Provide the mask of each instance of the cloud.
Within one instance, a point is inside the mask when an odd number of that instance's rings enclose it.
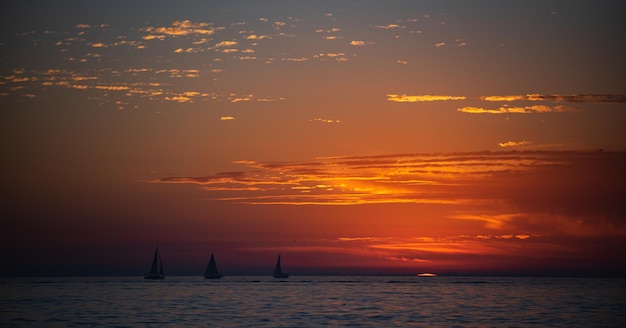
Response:
[[[165,100],[167,100],[182,103],[187,103],[192,102],[192,99],[190,97],[184,96],[175,96],[171,97],[165,97]]]
[[[319,29],[314,32],[317,33],[336,33],[342,31],[340,30],[342,29],[334,27],[336,28],[325,29],[327,30],[321,29]]]
[[[308,60],[308,58],[304,57],[300,57],[298,58],[281,58],[282,61],[301,62],[309,61]]]
[[[390,24],[386,25],[378,25],[374,26],[375,28],[384,29],[389,29],[404,28],[404,26],[402,26],[395,24]]]
[[[222,41],[216,44],[215,43],[215,47],[229,47],[235,45],[239,44],[238,43],[237,41],[227,40],[229,41]]]
[[[341,237],[336,239],[338,240],[336,241],[342,242],[367,241],[379,241],[382,239],[379,237]]]
[[[220,117],[221,122],[222,121],[226,121],[235,120],[235,117],[231,116],[224,116]]]
[[[206,177],[172,177],[155,180],[154,183],[186,183],[201,184],[206,192],[227,187],[254,187],[263,190],[253,194],[226,195],[212,194],[215,199],[239,203],[254,204],[327,205],[350,205],[387,203],[446,204],[459,207],[493,205],[485,208],[486,212],[505,207],[521,209],[525,213],[563,213],[567,216],[578,217],[585,213],[594,219],[603,220],[610,217],[621,220],[620,226],[626,227],[626,222],[618,218],[626,217],[626,212],[618,195],[623,195],[626,187],[623,174],[619,173],[626,164],[626,153],[609,153],[517,151],[504,152],[455,153],[449,154],[418,154],[320,158],[304,162],[267,162],[245,161],[236,163],[248,169],[233,174],[228,172]],[[522,226],[530,223],[529,216],[515,216],[483,213],[481,218],[492,227]]]
[[[548,95],[537,94],[515,95],[497,95],[470,97],[462,96],[442,96],[420,95],[408,95],[388,94],[387,96],[389,101],[402,102],[411,102],[456,100],[475,99],[483,101],[492,102],[538,101],[549,102],[582,103],[626,103],[626,95],[610,94],[583,94],[561,95],[554,94]],[[495,110],[484,109],[481,107],[467,107],[469,112],[479,112],[483,111],[488,113],[521,112],[544,112],[567,111],[573,110],[572,108],[564,106],[554,106],[532,105],[534,106],[502,108]]]
[[[512,107],[504,106],[497,109],[489,109],[481,107],[466,107],[458,108],[457,111],[466,113],[477,114],[522,114],[541,113],[558,112],[575,111],[576,109],[570,107],[564,106],[556,106],[552,107],[543,105],[532,105],[534,106],[516,107]]]
[[[321,118],[316,118],[309,120],[313,122],[330,123],[339,123],[342,121],[338,120],[329,119]]]
[[[488,101],[498,101],[498,102],[527,100],[528,101],[549,101],[556,102],[579,103],[626,103],[626,95],[610,94],[578,94],[564,95],[552,94],[548,95],[538,94],[527,94],[525,95],[490,96],[483,96],[477,97],[481,100]]]
[[[435,95],[417,95],[413,96],[409,95],[387,94],[388,101],[397,102],[422,102],[439,101],[460,100],[464,100],[467,98],[464,96],[457,96]]]
[[[372,45],[376,43],[373,41],[354,40],[353,40],[350,43],[350,45],[355,46],[361,46]]]
[[[128,90],[129,88],[128,86],[118,85],[96,85],[95,87],[96,89],[112,91],[121,91]]]
[[[242,95],[232,94],[233,93],[229,94],[228,99],[230,102],[234,103],[246,101],[250,101],[254,99],[254,95],[252,94]]]
[[[258,97],[256,100],[256,101],[261,102],[271,102],[282,101],[286,99],[283,97]]]
[[[343,53],[322,53],[314,55],[313,58],[321,60],[334,60],[338,62],[343,62],[348,60],[349,59],[345,57],[346,54],[342,52]]]
[[[276,29],[278,29],[282,27],[286,26],[286,23],[281,21],[276,21],[271,25]]]
[[[524,140],[522,141],[512,141],[502,142],[498,144],[501,147],[513,147],[526,145],[530,143],[530,142]]]
[[[142,30],[149,33],[149,35],[142,37],[146,40],[159,39],[166,36],[171,37],[194,35],[212,35],[218,31],[226,29],[222,27],[214,27],[208,23],[195,23],[189,20],[174,21],[171,26],[165,27],[147,27]]]

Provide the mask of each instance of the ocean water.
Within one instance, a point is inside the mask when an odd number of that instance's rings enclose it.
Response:
[[[147,281],[139,277],[0,278],[0,327],[72,327],[76,326],[137,327],[322,327],[622,327],[626,327],[626,279],[584,278],[438,277],[350,276],[296,276],[281,280],[265,277],[240,276],[223,278],[219,280],[206,280],[201,276],[168,276],[164,281]]]

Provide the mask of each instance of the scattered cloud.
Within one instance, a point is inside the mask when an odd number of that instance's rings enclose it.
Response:
[[[356,40],[352,40],[350,43],[350,45],[355,46],[359,46],[374,45],[375,43],[374,41],[370,41]]]
[[[391,29],[404,28],[404,26],[402,26],[395,24],[390,24],[386,25],[378,25],[374,26],[375,28],[384,29]]]
[[[216,32],[225,29],[224,27],[215,27],[208,23],[195,23],[189,20],[174,21],[171,26],[165,27],[147,27],[142,30],[149,33],[147,36],[144,36],[144,40],[161,39],[166,36],[171,37],[194,35],[212,35]]]
[[[94,88],[102,90],[115,91],[121,91],[128,90],[129,88],[128,86],[116,85],[96,85]]]
[[[565,95],[551,94],[547,95],[541,94],[527,94],[525,95],[490,96],[483,96],[477,97],[481,100],[488,101],[496,101],[500,102],[507,101],[517,101],[521,100],[532,101],[548,101],[557,102],[580,103],[626,103],[626,95],[610,94],[577,94]]]
[[[513,147],[522,146],[530,144],[530,142],[528,141],[522,140],[524,141],[512,141],[502,142],[498,144],[499,146],[504,148],[507,147]]]
[[[230,96],[229,97],[229,101],[233,103],[248,101],[252,100],[253,95],[249,95],[237,96],[232,95]]]
[[[555,94],[547,95],[537,94],[515,95],[497,95],[472,97],[460,96],[442,96],[420,95],[408,95],[388,94],[388,101],[413,102],[429,101],[438,100],[457,100],[474,99],[491,102],[535,101],[554,102],[579,103],[626,103],[626,95],[610,94],[583,94],[561,95]],[[541,111],[540,106],[529,110]],[[545,108],[544,111],[554,111],[554,109],[549,109]]]
[[[466,107],[458,108],[457,111],[466,113],[477,114],[522,114],[541,113],[558,112],[575,111],[576,109],[570,107],[564,106],[556,106],[552,107],[543,105],[534,105],[536,106],[514,107],[505,106],[495,109],[489,109],[481,107]]]
[[[338,62],[340,62],[347,61],[346,54],[342,52],[343,53],[322,53],[314,55],[313,58],[321,60],[334,60]]]
[[[226,121],[235,120],[235,117],[231,116],[224,116],[220,117],[221,122],[222,121]]]
[[[319,29],[314,32],[317,33],[336,33],[342,31],[340,30],[342,29],[334,27],[336,28],[325,29],[327,30],[321,29]]]
[[[236,41],[229,40],[227,41],[222,41],[215,44],[215,47],[228,47],[233,46],[238,44],[238,42]]]
[[[394,102],[418,102],[441,101],[476,100],[490,102],[517,102],[521,101],[534,102],[575,103],[626,103],[626,95],[606,94],[584,94],[562,95],[553,94],[549,95],[542,95],[542,94],[479,96],[474,97],[458,96],[432,95],[425,95],[387,94],[387,100]],[[480,106],[467,106],[458,108],[457,111],[465,113],[478,114],[521,114],[544,113],[555,113],[577,111],[580,109],[564,105],[546,104],[541,104],[521,106],[512,106],[508,104],[504,104],[497,108],[491,108]],[[404,63],[401,60],[397,63]]]
[[[397,102],[422,102],[439,101],[460,100],[464,100],[467,98],[464,96],[457,96],[435,95],[409,95],[387,94],[388,101]]]
[[[304,62],[308,61],[308,58],[304,57],[301,57],[297,58],[281,58],[282,61],[299,62]]]
[[[309,120],[313,122],[328,123],[339,123],[342,121],[338,120],[329,119],[321,118],[316,118]]]

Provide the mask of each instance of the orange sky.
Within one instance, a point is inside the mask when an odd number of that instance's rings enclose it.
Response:
[[[139,1],[121,6],[64,1],[52,3],[8,1],[0,4],[0,118],[4,223],[0,275],[142,274],[146,269],[157,244],[170,274],[200,274],[213,250],[223,274],[270,274],[277,254],[282,253],[283,268],[293,274],[415,274],[421,272],[469,274],[624,274],[626,219],[622,200],[626,186],[625,82],[621,15],[625,5],[616,2],[570,3],[555,1],[479,1],[467,3],[444,1],[231,1],[191,2],[168,6]]]

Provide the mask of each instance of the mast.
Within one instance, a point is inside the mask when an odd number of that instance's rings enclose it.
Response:
[[[159,255],[160,269],[159,274],[162,278],[164,276],[164,272],[162,260],[160,256],[160,253]]]

